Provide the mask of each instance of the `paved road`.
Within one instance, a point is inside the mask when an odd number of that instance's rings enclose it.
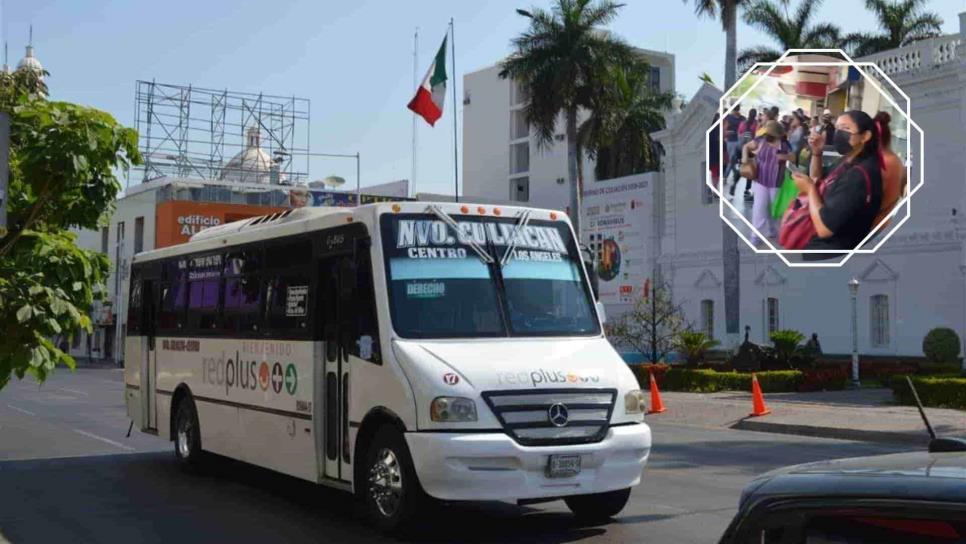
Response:
[[[183,474],[175,464],[169,443],[135,432],[127,439],[119,370],[83,370],[76,373],[59,372],[45,385],[13,383],[0,393],[0,533],[0,542],[142,542],[282,541],[287,542],[390,542],[354,518],[348,495],[255,467],[218,457],[209,472],[199,475]],[[733,515],[740,490],[750,478],[768,469],[796,462],[898,451],[896,447],[820,439],[665,424],[657,416],[650,419],[656,444],[643,485],[636,489],[627,508],[611,523],[599,526],[576,525],[561,502],[524,507],[499,503],[466,504],[448,508],[426,532],[426,542],[486,542],[605,543],[628,542],[687,543],[715,542]]]

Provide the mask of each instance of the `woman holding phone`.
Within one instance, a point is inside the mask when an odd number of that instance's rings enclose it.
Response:
[[[834,149],[844,157],[827,175],[823,172],[822,153],[825,143],[825,132],[810,133],[809,143],[812,153],[809,176],[802,173],[794,173],[793,178],[799,191],[807,197],[810,217],[816,233],[804,250],[850,250],[856,248],[872,229],[874,219],[880,209],[882,198],[882,160],[879,130],[871,117],[862,111],[854,110],[840,115],[836,121],[832,144]],[[833,258],[842,254],[803,254],[806,260]]]
[[[771,205],[776,196],[781,182],[784,178],[784,173],[779,162],[792,160],[789,146],[784,137],[784,132],[780,123],[774,120],[768,120],[763,127],[764,135],[746,144],[743,149],[743,162],[749,160],[749,154],[754,152],[757,165],[757,177],[752,184],[753,201],[752,210],[752,223],[755,228],[750,241],[757,246],[761,241],[756,233],[760,233],[769,238],[775,238],[778,234],[777,221],[771,216]]]

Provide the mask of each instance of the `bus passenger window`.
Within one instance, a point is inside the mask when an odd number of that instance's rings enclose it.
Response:
[[[162,303],[158,318],[158,329],[170,331],[182,329],[184,324],[184,314],[186,298],[186,284],[182,282],[175,282],[162,284],[161,291]]]
[[[281,337],[290,336],[301,337],[309,334],[310,284],[309,278],[305,276],[270,276],[267,283],[266,296],[267,329]]]
[[[229,277],[224,280],[224,323],[227,331],[239,333],[243,333],[257,330],[261,298],[261,283],[257,276],[249,275],[240,277]]]

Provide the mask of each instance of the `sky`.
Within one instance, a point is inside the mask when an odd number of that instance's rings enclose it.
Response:
[[[51,74],[48,81],[52,99],[74,102],[106,110],[124,124],[133,125],[135,82],[141,80],[308,98],[311,102],[311,152],[361,154],[361,186],[412,177],[411,112],[405,107],[413,95],[413,34],[419,27],[418,78],[422,77],[445,34],[451,16],[454,20],[457,97],[462,101],[462,75],[492,65],[511,52],[510,40],[526,28],[525,21],[514,9],[550,6],[550,0],[328,0],[218,1],[0,0],[0,32],[9,45],[11,66],[22,57],[32,23],[36,55]],[[706,71],[718,85],[723,81],[724,34],[719,22],[695,17],[692,0],[629,0],[609,28],[634,46],[674,53],[676,66],[676,91],[689,98],[700,86],[699,76]],[[444,114],[433,129],[419,119],[416,191],[453,194],[453,91],[448,88]],[[829,0],[822,5],[816,20],[837,23],[845,32],[872,30],[875,23],[861,0]],[[311,180],[337,174],[355,185],[355,161],[314,157],[310,162]],[[966,11],[966,0],[932,0],[927,7],[944,19],[943,33],[959,31],[959,13]],[[762,33],[739,22],[738,49],[772,42]]]

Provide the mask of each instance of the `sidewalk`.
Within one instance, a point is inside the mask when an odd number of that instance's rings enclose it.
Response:
[[[718,427],[864,441],[923,445],[927,444],[929,437],[916,406],[893,406],[891,390],[885,389],[864,389],[857,391],[837,391],[806,393],[773,393],[765,395],[765,401],[772,413],[762,417],[748,418],[752,405],[750,393],[726,392],[704,394],[698,393],[662,392],[662,398],[667,409],[665,413],[646,416],[646,421]],[[926,414],[937,436],[949,435],[966,437],[966,412],[948,409],[926,408]]]

